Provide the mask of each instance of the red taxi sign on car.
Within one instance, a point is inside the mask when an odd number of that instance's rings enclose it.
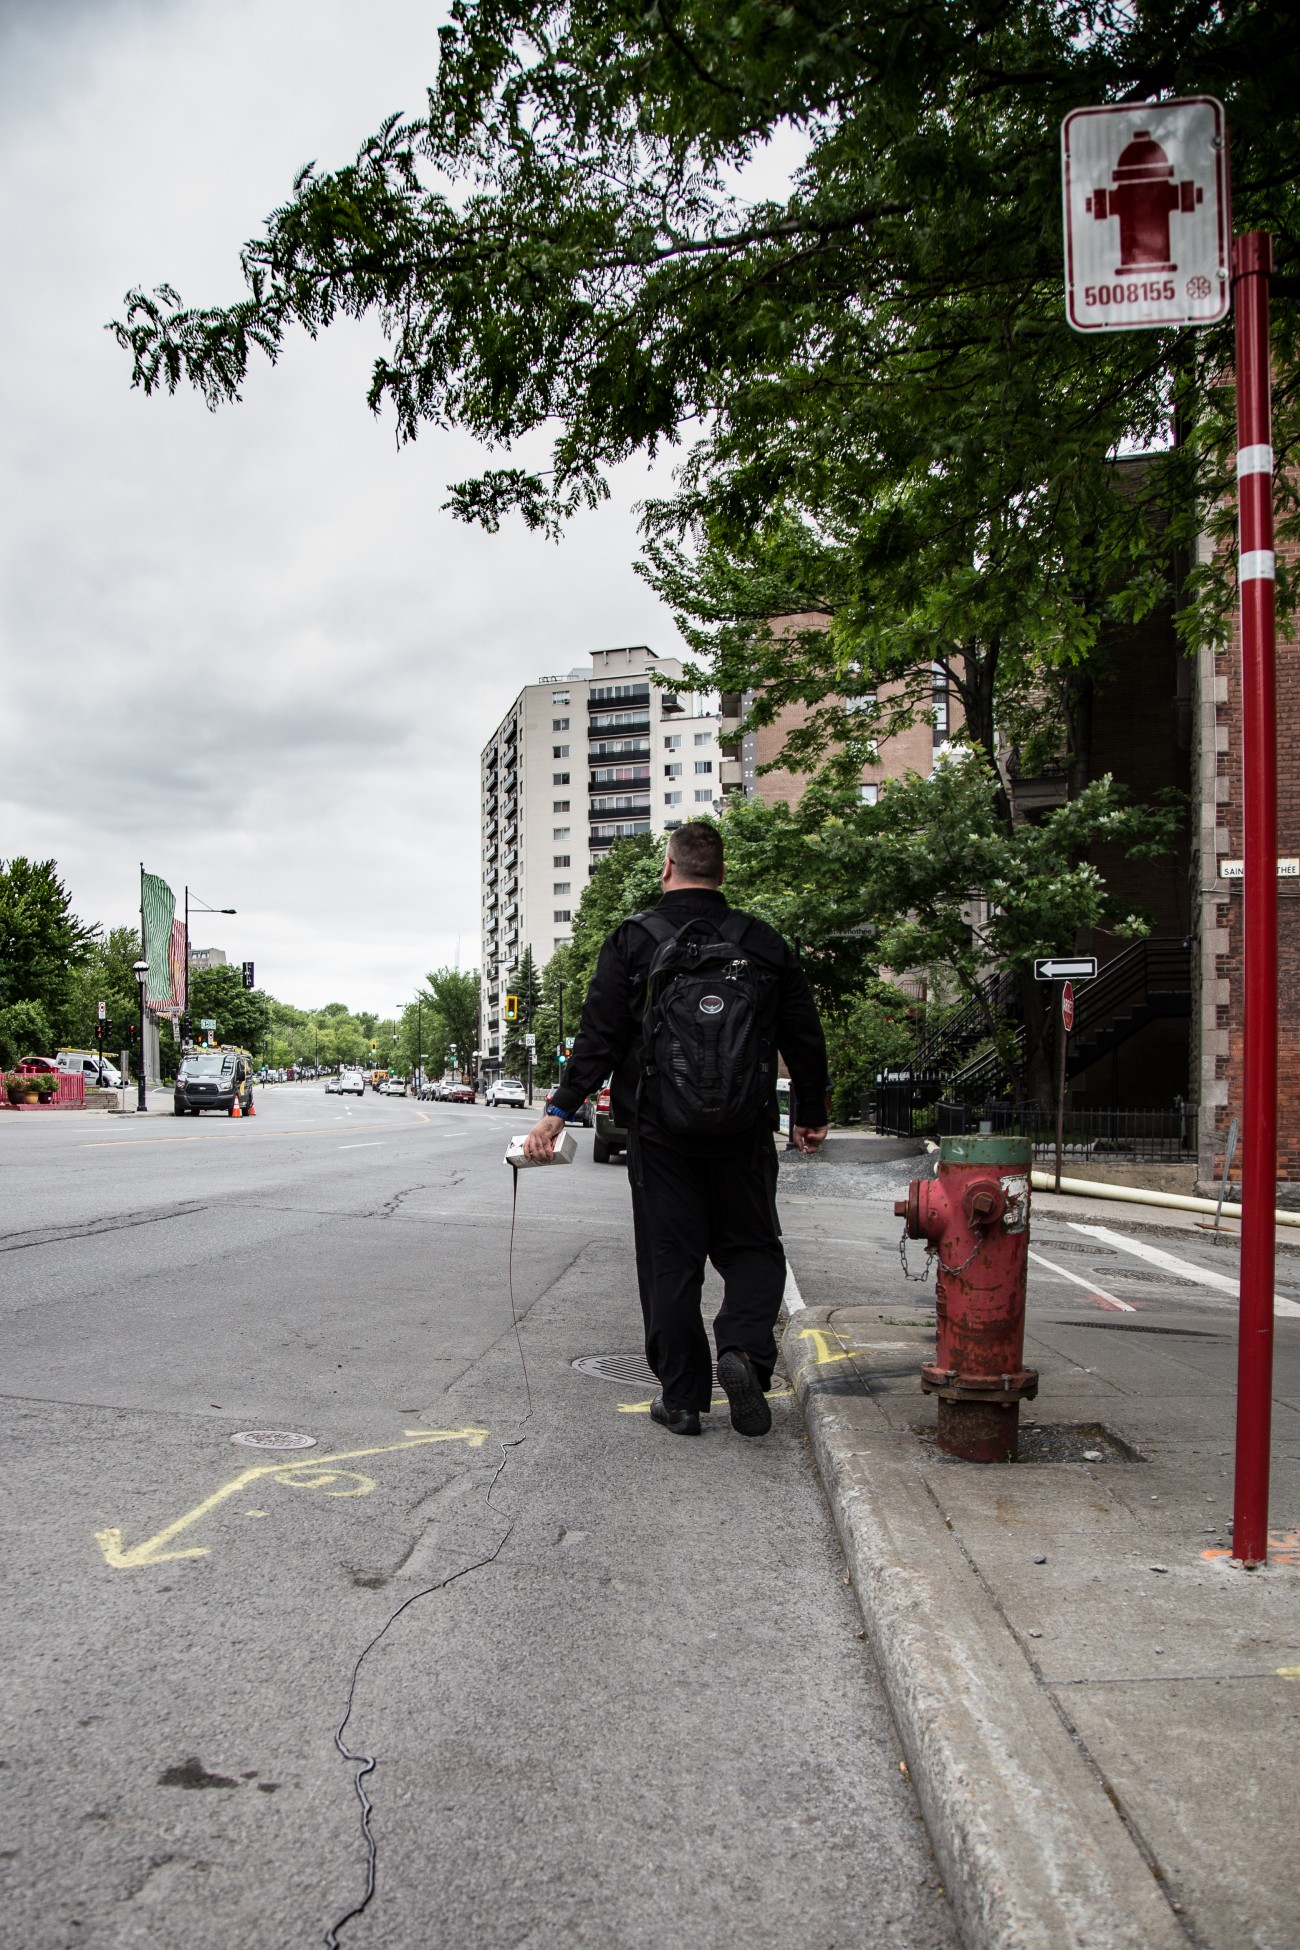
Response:
[[[1201,96],[1159,103],[1080,108],[1069,113],[1061,125],[1067,318],[1080,333],[1213,324],[1227,315],[1230,301],[1230,219],[1225,115],[1221,104],[1212,97]]]

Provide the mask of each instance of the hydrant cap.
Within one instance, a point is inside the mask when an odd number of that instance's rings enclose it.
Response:
[[[1175,173],[1161,145],[1153,139],[1148,131],[1139,130],[1120,155],[1112,180],[1118,183],[1132,183],[1172,179]]]
[[[1018,1172],[1028,1172],[1031,1162],[1031,1139],[1013,1136],[970,1135],[961,1137],[944,1137],[940,1145],[940,1165],[972,1165],[994,1169],[1011,1168]]]

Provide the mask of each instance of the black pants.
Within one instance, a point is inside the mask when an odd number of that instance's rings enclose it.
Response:
[[[700,1308],[705,1261],[710,1260],[724,1281],[724,1303],[713,1324],[717,1351],[735,1349],[748,1354],[766,1390],[778,1355],[773,1331],[784,1293],[785,1265],[775,1198],[777,1162],[771,1131],[761,1127],[745,1140],[732,1139],[716,1151],[688,1147],[632,1129],[628,1156],[637,1269],[648,1363],[659,1378],[666,1406],[681,1409],[708,1409],[713,1398],[713,1368]]]

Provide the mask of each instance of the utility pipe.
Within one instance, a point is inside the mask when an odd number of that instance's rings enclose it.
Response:
[[[1077,1197],[1095,1197],[1213,1215],[1217,1209],[1217,1201],[1197,1197],[1113,1184],[1105,1182],[1062,1177],[1060,1187],[1061,1194]],[[1033,1188],[1052,1192],[1055,1188],[1054,1174],[1035,1170],[1031,1175]],[[1300,1228],[1300,1213],[1277,1209],[1274,1215],[1276,1224]],[[1240,1207],[1229,1208],[1229,1216],[1240,1218]]]

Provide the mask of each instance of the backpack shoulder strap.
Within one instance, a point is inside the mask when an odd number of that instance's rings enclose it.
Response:
[[[641,910],[628,918],[630,922],[641,927],[657,945],[663,945],[675,938],[679,930],[657,910]]]
[[[739,946],[748,932],[755,918],[741,910],[729,909],[720,924],[718,931],[721,937],[734,945]]]

